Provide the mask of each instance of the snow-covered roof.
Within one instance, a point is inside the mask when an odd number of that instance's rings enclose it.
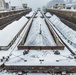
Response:
[[[21,29],[26,23],[28,20],[27,18],[23,16],[23,17],[18,20],[19,21],[14,21],[14,22],[10,24],[2,30],[0,30],[0,46],[7,46],[13,39],[18,33]]]

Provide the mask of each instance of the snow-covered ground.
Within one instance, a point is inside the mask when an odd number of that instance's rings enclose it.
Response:
[[[39,17],[37,16],[42,17],[42,14],[38,11],[36,15],[36,17]]]
[[[31,11],[30,13],[25,16],[27,17],[32,17],[35,12],[36,11]]]
[[[48,66],[48,65],[51,66],[56,66],[54,65],[59,66],[72,66],[70,65],[75,66],[76,66],[76,64],[74,63],[76,63],[74,59],[72,59],[68,58],[72,55],[70,53],[65,47],[65,50],[64,51],[60,51],[60,55],[56,55],[55,56],[54,51],[46,50],[48,51],[44,50],[40,51],[41,50],[36,51],[38,50],[30,50],[28,54],[24,55],[23,54],[24,49],[23,51],[15,51],[13,52],[11,57],[8,62],[5,63],[5,65],[22,65],[25,66],[23,65],[28,66],[26,65],[31,66],[33,66],[31,65],[36,66],[45,66],[43,65]],[[40,60],[44,60],[41,64]],[[23,60],[28,60],[26,62]],[[58,60],[59,60],[59,62],[55,61]],[[50,56],[50,60],[49,58]]]
[[[21,51],[17,49],[17,47],[19,43],[19,42],[22,38],[24,34],[28,28],[29,24],[28,23],[20,35],[11,48],[7,51],[0,51],[0,60],[3,56],[7,57],[10,53],[11,51],[11,57],[10,55],[9,61],[6,62],[5,65],[9,65],[18,66],[16,65],[21,66],[76,66],[76,59],[74,59],[74,58],[71,54],[69,50],[65,47],[64,50],[58,50],[60,53],[60,55],[58,55],[54,54],[55,50],[54,51],[52,50],[30,50],[28,54],[24,55],[23,54],[24,50],[21,50]],[[49,45],[47,46],[52,45],[56,45],[48,29],[46,24],[45,23],[44,19],[40,18],[41,15],[39,14],[37,18],[35,18],[33,24],[32,22],[32,26],[30,32],[30,33],[27,38],[27,40],[25,44],[26,45],[42,45],[46,46]],[[12,74],[13,73],[4,72],[0,72],[0,75],[18,75],[14,73]],[[31,40],[33,44],[30,43]],[[41,62],[40,60],[45,60]],[[3,62],[0,62],[1,65]],[[48,75],[50,74],[46,74],[44,75]],[[29,75],[31,74],[26,74]],[[43,75],[42,73],[41,75]],[[5,59],[4,60],[5,62]]]
[[[53,74],[45,73],[26,73],[24,74],[21,75],[51,75]],[[18,73],[12,73],[5,71],[4,71],[0,73],[0,75],[18,75]]]
[[[58,74],[54,73],[56,74],[52,73],[26,73],[21,75],[60,75],[62,74]],[[18,75],[18,73],[9,73],[5,71],[5,72],[0,73],[0,75]],[[69,73],[67,74],[66,75],[70,74],[68,75],[76,75],[76,73]]]
[[[35,18],[30,31],[29,34],[25,43],[25,45],[30,46],[56,46],[55,42],[46,24],[45,23],[44,19],[43,19],[39,17],[36,18],[36,20]],[[32,38],[33,38],[33,39],[32,40]]]

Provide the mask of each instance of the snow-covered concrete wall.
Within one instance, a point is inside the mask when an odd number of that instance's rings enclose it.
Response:
[[[50,20],[53,24],[59,31],[64,37],[72,46],[76,47],[76,31],[73,30],[63,23],[61,22],[59,18],[55,15],[53,15],[50,19]]]
[[[10,24],[2,30],[0,30],[0,48],[3,49],[8,49],[8,47],[10,47],[14,42],[20,33],[23,27],[24,27],[28,20],[27,18],[23,16],[23,17],[18,20],[19,21],[14,21],[14,22]]]

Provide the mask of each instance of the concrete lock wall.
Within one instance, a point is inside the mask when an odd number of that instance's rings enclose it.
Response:
[[[11,16],[9,12],[9,15],[2,18],[0,18],[0,26],[1,26],[8,23],[9,22],[15,19],[17,19],[24,15],[25,15],[32,10],[27,10],[21,13],[11,14]],[[7,14],[8,14],[8,13],[7,12]]]
[[[51,9],[46,9],[47,11],[53,13],[51,14],[56,14],[57,16],[65,19],[71,22],[76,24],[76,12],[68,11],[59,10]]]

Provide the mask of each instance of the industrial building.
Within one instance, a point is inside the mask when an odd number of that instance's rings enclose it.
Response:
[[[6,8],[6,4],[4,0],[0,0],[0,10],[5,10]]]

